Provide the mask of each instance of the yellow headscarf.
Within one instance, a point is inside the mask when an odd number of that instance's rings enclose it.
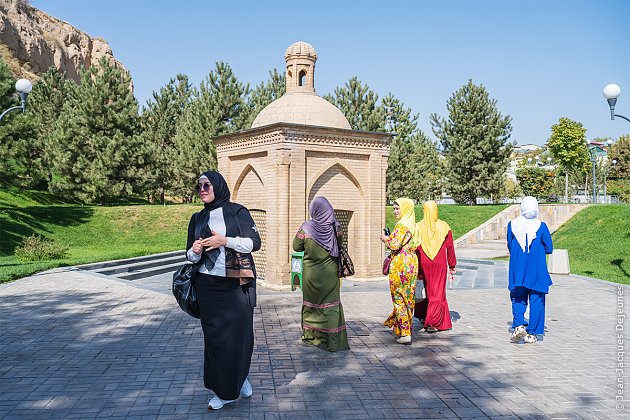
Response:
[[[404,198],[400,198],[394,201],[396,202],[400,208],[401,214],[401,218],[397,221],[396,225],[402,225],[406,227],[411,233],[413,236],[416,227],[415,220],[415,204],[412,199]]]
[[[447,223],[438,219],[438,209],[437,204],[433,201],[426,201],[423,205],[423,219],[416,224],[414,237],[413,240],[416,245],[420,245],[427,256],[433,260],[439,251],[448,233],[451,229]]]

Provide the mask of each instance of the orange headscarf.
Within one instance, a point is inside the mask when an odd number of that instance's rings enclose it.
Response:
[[[433,260],[439,251],[448,233],[451,229],[447,223],[438,219],[438,208],[435,201],[426,201],[423,205],[423,219],[416,224],[413,240],[416,246],[420,245],[427,256]]]

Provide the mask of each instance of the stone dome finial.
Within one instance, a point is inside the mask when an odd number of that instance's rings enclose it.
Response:
[[[343,113],[331,103],[316,94],[314,86],[314,71],[317,54],[315,50],[310,44],[299,41],[288,47],[285,53],[286,67],[286,94],[265,107],[257,116],[252,124],[252,128],[268,125],[280,122],[325,127],[331,127],[345,129],[352,129]]]
[[[286,93],[294,92],[315,93],[314,82],[314,74],[315,62],[317,59],[317,54],[315,50],[310,44],[301,41],[295,43],[288,47],[285,53],[286,69]]]
[[[295,56],[302,57],[307,57],[312,58],[315,62],[317,59],[317,54],[313,46],[303,41],[300,41],[293,44],[288,47],[285,53],[285,61],[288,61],[291,57]]]

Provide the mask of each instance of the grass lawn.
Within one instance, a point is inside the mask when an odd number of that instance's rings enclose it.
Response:
[[[454,239],[456,239],[469,231],[485,222],[509,206],[508,204],[467,206],[449,204],[447,205],[438,205],[439,218],[448,223],[452,230]],[[386,226],[392,229],[396,222],[392,206],[386,207]],[[423,215],[422,206],[415,206],[416,221],[422,220]]]
[[[47,194],[11,194],[6,192],[0,193],[0,283],[55,267],[130,257],[181,249],[185,247],[187,225],[191,215],[200,209],[201,205],[176,205],[170,206],[150,205],[105,207],[56,204]],[[70,248],[65,259],[59,260],[32,262],[19,261],[13,254],[15,247],[21,244],[22,237],[37,234]]]
[[[586,208],[578,213],[552,235],[554,249],[568,249],[571,272],[623,284],[630,284],[630,205],[597,205]]]

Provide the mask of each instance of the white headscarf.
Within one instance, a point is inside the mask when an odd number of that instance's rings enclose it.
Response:
[[[539,209],[537,199],[531,196],[527,196],[522,200],[521,207],[521,216],[518,217],[511,222],[511,229],[519,244],[524,252],[529,252],[529,247],[534,239],[536,238],[536,233],[542,223],[538,219]]]

